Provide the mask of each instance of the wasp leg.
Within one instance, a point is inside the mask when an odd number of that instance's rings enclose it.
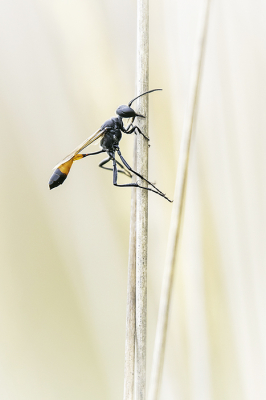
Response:
[[[132,127],[133,128],[129,129],[124,128],[124,130],[122,129],[123,132],[127,134],[131,134],[131,133],[135,132],[135,135],[137,130],[145,139],[149,140],[149,138],[145,135],[143,133],[140,129],[140,128],[136,126],[132,126]],[[129,125],[127,128],[128,128],[131,126]]]
[[[123,129],[121,129],[125,132],[127,132],[132,126],[133,128],[133,124],[135,117],[132,117],[132,119],[128,126],[126,127],[125,128],[123,124]]]
[[[113,183],[115,186],[122,187],[137,187],[146,190],[151,191],[163,197],[169,201],[169,202],[173,202],[167,198],[163,193],[157,190],[154,190],[150,188],[141,186],[137,183],[119,184],[117,182],[117,173],[118,175],[117,166],[117,162],[113,156]],[[141,177],[138,173],[137,175]],[[131,172],[134,172],[132,169]]]
[[[104,167],[104,165],[108,163],[108,162],[113,158],[109,157],[105,159],[101,162],[100,161],[99,167],[107,170],[113,171],[113,168]],[[122,170],[118,170],[118,172],[122,173],[129,177],[132,177],[131,173],[127,170],[126,169],[122,164],[117,161],[116,161],[118,165],[122,168]]]
[[[105,150],[101,150],[96,152],[85,154],[81,154],[84,156],[82,157],[87,157],[87,156],[99,154],[103,152],[107,152]]]
[[[141,175],[132,169],[123,157],[121,153],[120,149],[117,149],[118,154],[121,160],[128,170],[136,175],[145,181],[155,189],[158,193],[159,194],[166,198],[166,199],[170,201],[163,192],[162,192],[153,184]]]

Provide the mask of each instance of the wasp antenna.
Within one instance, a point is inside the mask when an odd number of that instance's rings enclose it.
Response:
[[[128,104],[129,108],[133,102],[140,97],[146,94],[156,91],[160,91],[163,89],[152,89],[154,90],[150,90],[143,93],[131,100]]]

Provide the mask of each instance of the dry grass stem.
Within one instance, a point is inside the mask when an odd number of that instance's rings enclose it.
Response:
[[[194,59],[194,63],[192,67],[191,84],[187,108],[184,121],[176,180],[175,192],[171,220],[163,280],[158,319],[156,334],[152,368],[151,375],[151,383],[149,395],[149,400],[157,400],[159,395],[159,390],[161,379],[167,328],[169,308],[174,271],[175,259],[179,236],[182,213],[184,203],[190,147],[193,123],[195,117],[197,100],[199,90],[201,64],[202,65],[204,45],[207,29],[208,13],[210,0],[205,0],[203,6],[200,20]]]
[[[131,198],[131,205],[130,228],[129,249],[128,272],[127,299],[126,328],[125,357],[124,384],[124,400],[134,400],[134,381],[135,359],[135,342],[136,320],[136,189],[132,187]],[[133,169],[136,169],[136,139],[135,141],[134,152]],[[133,176],[132,180],[135,181],[135,177]]]
[[[136,400],[144,400],[146,389],[146,330],[147,308],[147,253],[148,219],[148,191],[139,189],[136,194],[137,198],[136,221]],[[149,4],[148,0],[137,0],[137,95],[149,90]],[[148,144],[146,139],[141,135],[137,135],[137,171],[146,178],[148,175]],[[138,119],[138,126],[147,137],[148,135],[148,96],[144,96],[138,99],[137,107],[138,113],[146,116],[146,119]],[[142,181],[141,185],[146,186],[146,183]]]

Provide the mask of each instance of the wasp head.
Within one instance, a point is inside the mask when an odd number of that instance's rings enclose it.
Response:
[[[163,89],[155,89],[148,91],[141,94],[136,97],[129,102],[128,105],[122,105],[117,108],[116,113],[116,114],[122,118],[133,118],[133,120],[137,117],[145,118],[145,116],[136,113],[131,107],[131,105],[135,100],[144,95],[155,91],[161,90]]]
[[[116,111],[116,114],[122,118],[132,118],[139,117],[146,118],[142,115],[138,114],[130,107],[126,105],[122,105],[118,107]]]

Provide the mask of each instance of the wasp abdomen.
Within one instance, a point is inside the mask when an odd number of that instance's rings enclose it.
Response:
[[[57,168],[51,177],[49,181],[49,185],[50,189],[52,189],[60,185],[64,182],[67,177],[67,175],[62,172],[61,172],[59,168]]]

